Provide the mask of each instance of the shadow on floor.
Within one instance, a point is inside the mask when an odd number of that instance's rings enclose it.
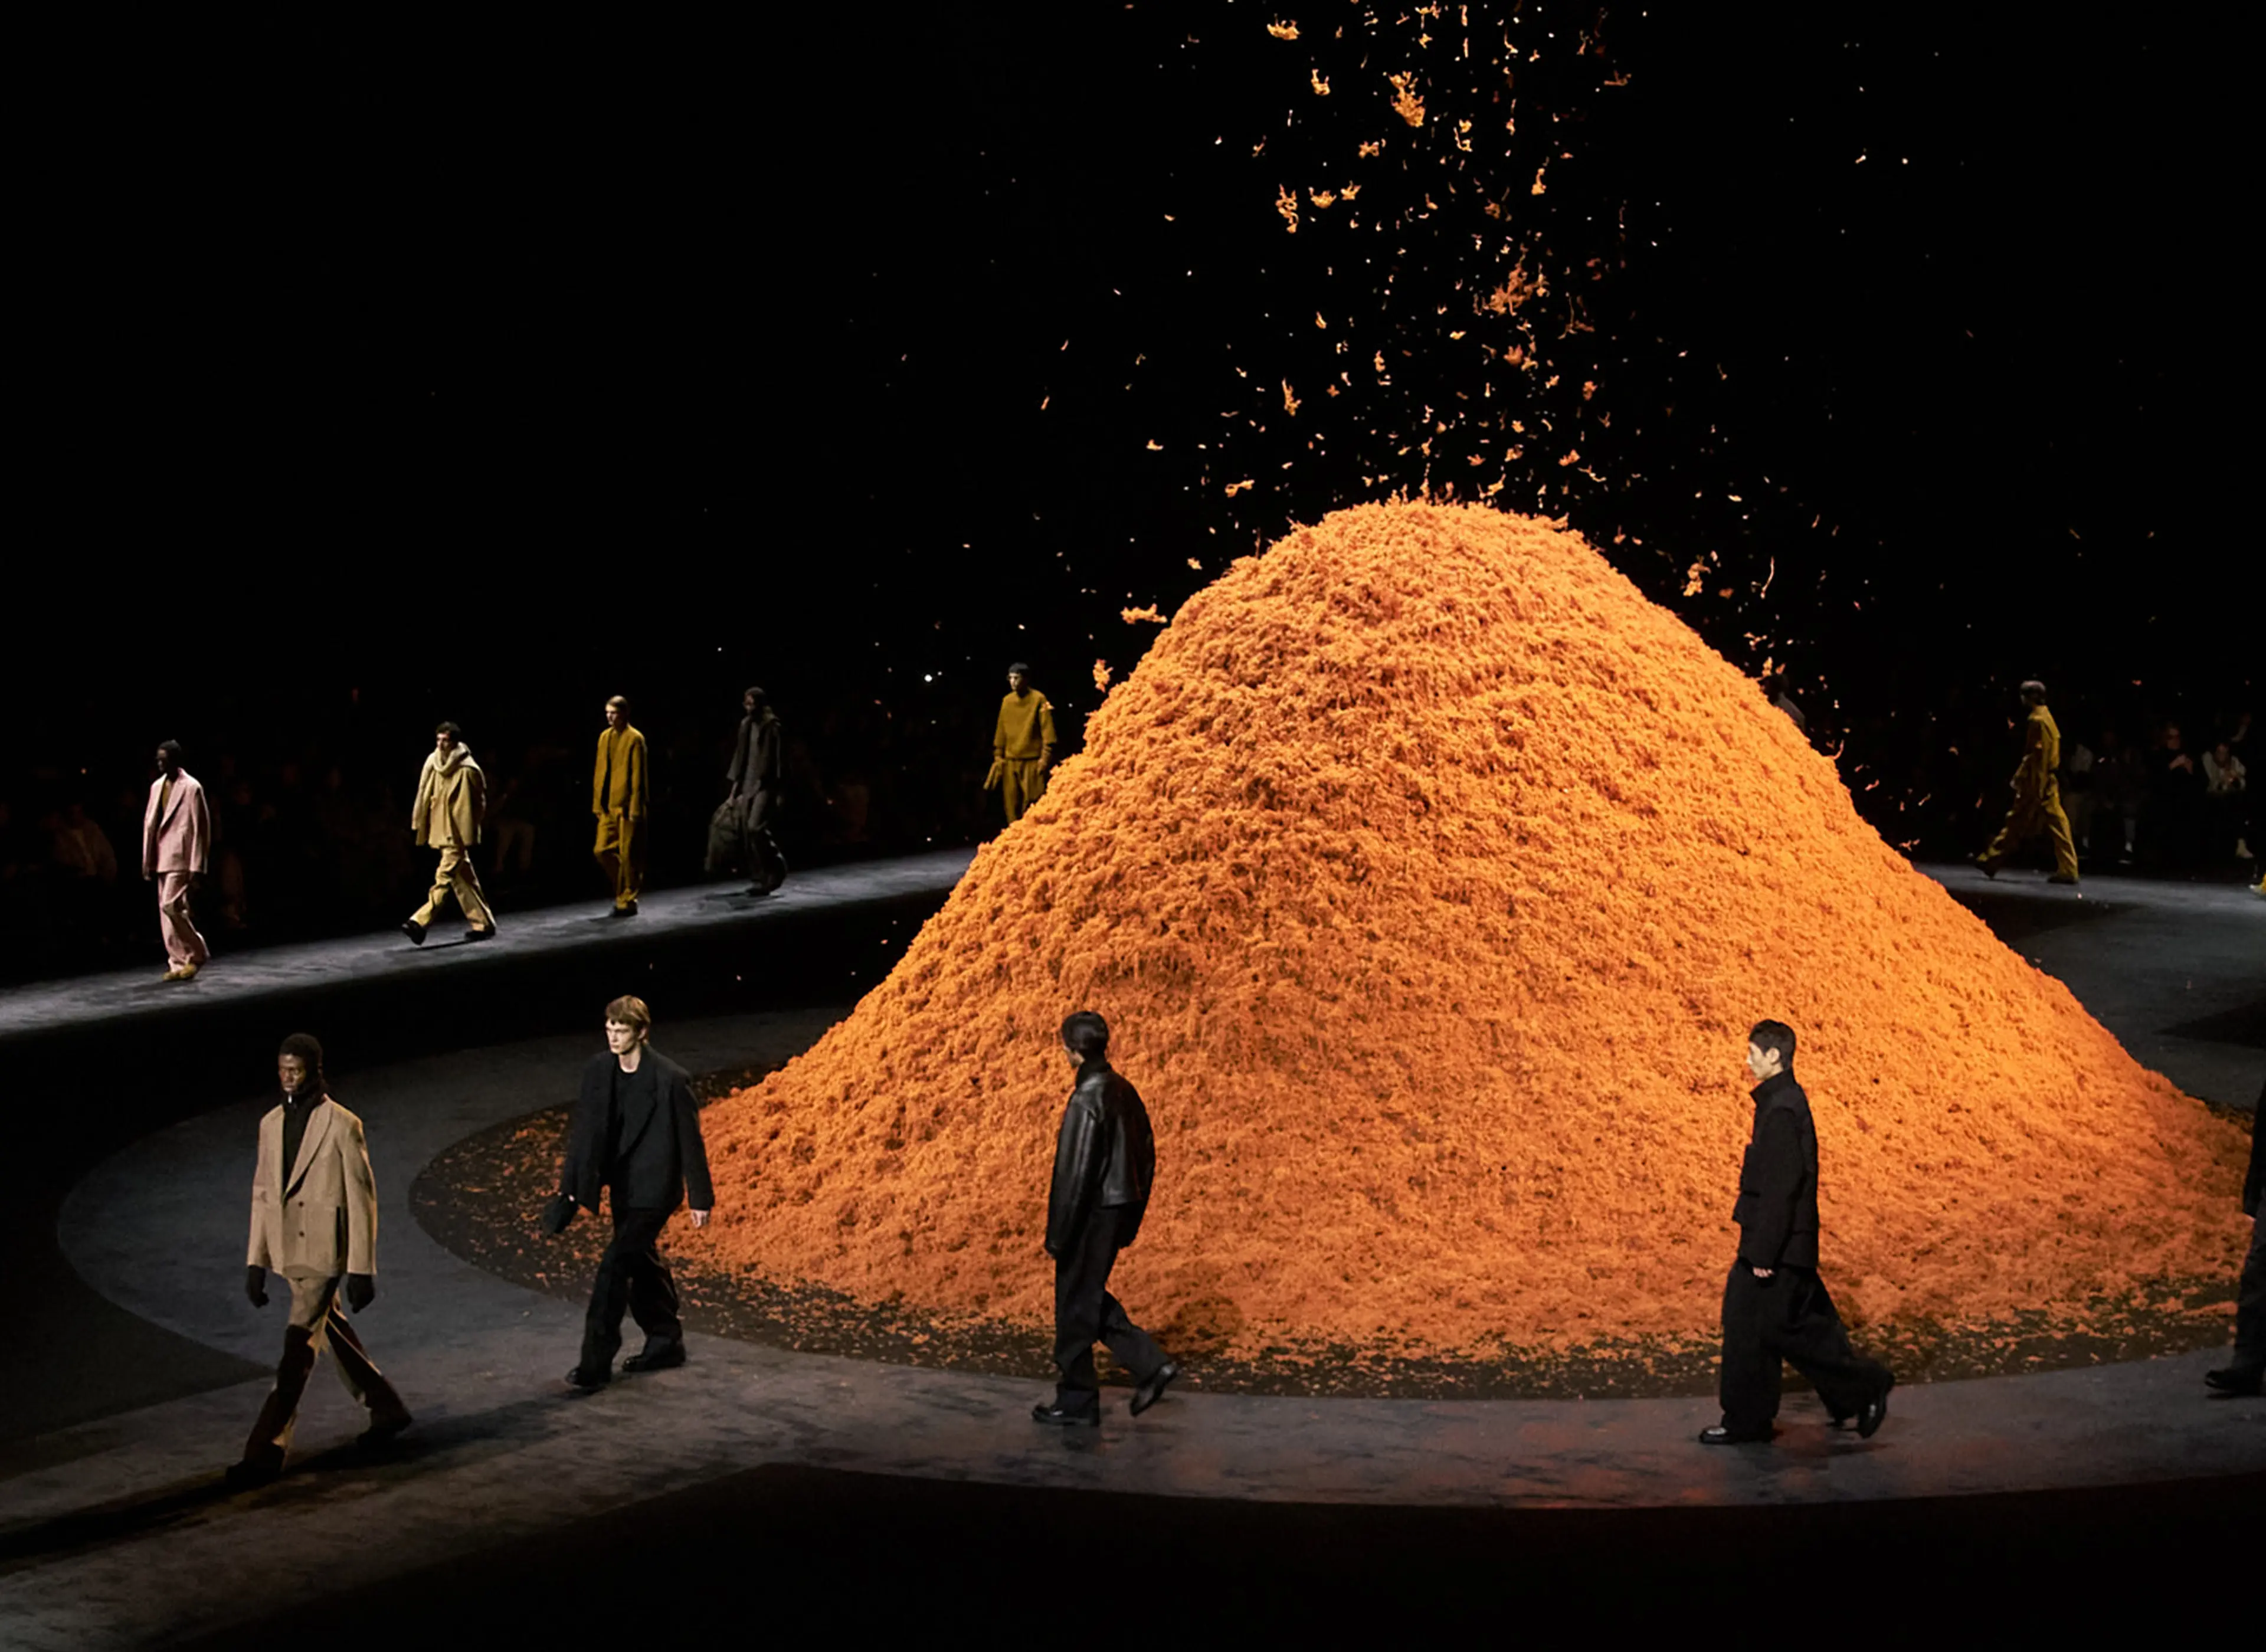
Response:
[[[231,1494],[222,1482],[227,1464],[216,1461],[209,1475],[177,1482],[150,1494],[104,1503],[14,1529],[0,1528],[0,1577],[60,1553],[101,1548],[140,1539],[162,1528],[194,1521],[201,1514],[236,1506],[289,1506],[357,1499],[376,1483],[396,1481],[521,1451],[552,1438],[564,1410],[586,1401],[563,1391],[523,1398],[493,1408],[423,1422],[379,1451],[367,1454],[350,1443],[305,1457],[293,1456],[282,1477],[259,1489]]]
[[[2166,1035],[2194,1040],[2234,1044],[2266,1049],[2266,998],[2260,998],[2220,1012],[2162,1029]]]
[[[2083,899],[2063,888],[1974,887],[1946,886],[1954,899],[1982,919],[2001,943],[2018,950],[2025,939],[2106,917],[2129,910],[2125,905],[2087,896]]]
[[[1217,1502],[864,1476],[804,1466],[749,1470],[450,1562],[187,1643],[213,1648],[408,1644],[435,1629],[515,1644],[552,1632],[578,1644],[618,1636],[682,1644],[800,1627],[927,1639],[940,1630],[983,1628],[1003,1641],[1101,1634],[1115,1643],[1215,1644],[1224,1636],[1318,1634],[1340,1646],[1356,1631],[1399,1646],[1429,1627],[1489,1626],[1497,1635],[1578,1624],[1583,1639],[1637,1624],[1702,1632],[1787,1612],[1838,1639],[1874,1640],[1884,1627],[1977,1630],[2080,1621],[2116,1599],[2149,1599],[2151,1631],[2167,1631],[2245,1588],[2234,1555],[2266,1492],[2260,1476],[2086,1492],[1778,1509],[1509,1511]]]

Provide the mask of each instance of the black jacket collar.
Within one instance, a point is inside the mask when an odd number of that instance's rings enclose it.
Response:
[[[1783,1070],[1765,1079],[1751,1091],[1751,1098],[1758,1107],[1765,1107],[1791,1089],[1798,1088],[1795,1076],[1791,1070]]]

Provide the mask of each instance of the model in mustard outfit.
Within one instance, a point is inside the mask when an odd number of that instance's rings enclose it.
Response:
[[[1012,825],[1042,796],[1056,741],[1051,706],[1044,695],[1028,686],[1028,667],[1018,662],[1009,667],[1007,679],[1011,691],[1002,700],[995,728],[993,761],[985,780],[985,790],[997,786],[1002,790],[1007,822]]]
[[[478,941],[493,938],[496,922],[486,902],[469,853],[480,840],[486,806],[485,776],[462,740],[461,727],[450,720],[436,727],[435,750],[426,757],[413,808],[412,830],[416,845],[437,849],[440,857],[432,888],[425,903],[401,926],[407,938],[418,945],[451,894],[470,926],[465,938]]]
[[[614,887],[614,917],[635,916],[643,878],[649,796],[649,775],[645,736],[629,722],[630,705],[625,697],[616,695],[606,703],[607,728],[598,737],[593,786],[593,811],[597,824],[593,854]]]
[[[2032,679],[2021,684],[2021,695],[2028,711],[2023,757],[2011,782],[2014,800],[2003,827],[1975,863],[1987,876],[1994,876],[2004,859],[2022,843],[2043,831],[2050,839],[2057,867],[2050,881],[2071,886],[2079,882],[2079,863],[2069,822],[2059,797],[2058,772],[2061,759],[2058,727],[2045,705],[2046,691],[2043,683]]]

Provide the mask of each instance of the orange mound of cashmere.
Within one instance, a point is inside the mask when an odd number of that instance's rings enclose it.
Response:
[[[1067,1012],[1099,1009],[1156,1122],[1160,1170],[1153,1205],[1112,1287],[1166,1342],[1241,1355],[1331,1346],[1438,1355],[1708,1335],[1736,1241],[1729,1217],[1750,1115],[1744,1034],[1763,1016],[1792,1023],[1822,1144],[1823,1268],[1853,1318],[1979,1322],[2037,1307],[2081,1316],[2088,1300],[2240,1266],[2242,1133],[2137,1064],[2058,982],[2034,969],[1862,822],[1835,770],[1749,680],[1570,531],[1485,508],[1397,503],[1343,510],[1235,566],[1178,613],[1026,817],[988,845],[889,976],[803,1057],[707,1115],[720,1220],[679,1243],[716,1262],[931,1312],[1046,1320],[1052,1268],[1040,1248],[1055,1131],[1071,1076],[1057,1041]]]

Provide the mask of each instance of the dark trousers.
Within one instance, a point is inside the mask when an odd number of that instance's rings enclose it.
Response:
[[[1077,1241],[1056,1261],[1055,1363],[1061,1371],[1056,1403],[1065,1409],[1081,1410],[1099,1403],[1099,1381],[1092,1349],[1097,1339],[1106,1343],[1115,1360],[1138,1380],[1145,1380],[1166,1363],[1165,1354],[1151,1337],[1134,1324],[1106,1285],[1120,1248],[1122,1212],[1113,1206],[1095,1210]]]
[[[620,1328],[625,1309],[651,1342],[666,1343],[681,1341],[683,1331],[675,1283],[658,1249],[657,1239],[672,1210],[613,1207],[614,1235],[600,1261],[588,1312],[579,1370],[589,1378],[604,1378],[622,1341]]]
[[[778,811],[778,797],[768,792],[758,792],[743,800],[742,820],[742,867],[753,884],[767,890],[776,889],[785,881],[788,866],[771,830],[771,822]]]
[[[2234,1364],[2245,1368],[2266,1367],[2266,1214],[2255,1220],[2253,1239],[2241,1272],[2238,1291]]]
[[[1720,1396],[1725,1426],[1738,1433],[1768,1429],[1779,1409],[1783,1360],[1811,1381],[1827,1408],[1836,1418],[1853,1416],[1890,1377],[1888,1368],[1853,1351],[1825,1288],[1814,1268],[1780,1266],[1768,1280],[1758,1279],[1745,1261],[1734,1261],[1723,1299]]]

